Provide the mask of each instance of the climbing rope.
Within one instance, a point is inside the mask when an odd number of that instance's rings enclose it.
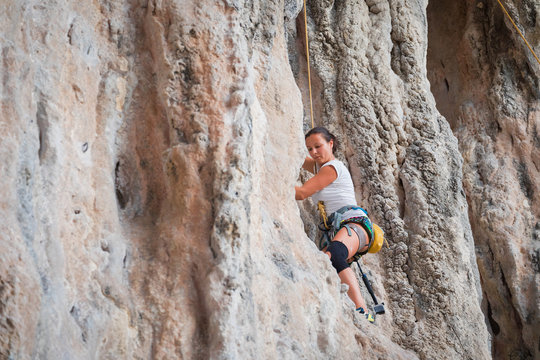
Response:
[[[328,218],[326,213],[325,206],[323,201],[318,201],[317,205],[318,209],[320,215],[323,220],[324,226],[326,230],[329,230],[330,228],[328,225]]]
[[[315,128],[314,127],[313,106],[312,101],[311,78],[310,75],[310,68],[309,47],[308,32],[307,23],[307,19],[306,0],[304,0],[304,12],[305,32],[306,54],[307,61],[308,83],[309,90],[310,110],[311,124],[311,128]]]
[[[523,40],[526,44],[529,49],[539,64],[540,64],[540,60],[522,33],[519,29],[516,24],[511,17],[503,5],[500,0],[497,0],[503,11],[511,22]]]

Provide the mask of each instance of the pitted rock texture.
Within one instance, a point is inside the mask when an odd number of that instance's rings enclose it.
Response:
[[[304,232],[293,190],[305,151],[302,136],[302,99],[288,63],[284,20],[295,18],[300,9],[298,2],[177,1],[85,2],[8,2],[2,12],[2,109],[1,134],[2,240],[0,244],[0,357],[10,359],[68,359],[145,358],[181,359],[298,358],[321,359],[345,357],[414,359],[418,358],[355,315],[326,256],[316,249]]]
[[[534,249],[514,235],[508,248],[496,248],[506,231],[498,232],[498,211],[488,212],[497,192],[477,196],[480,158],[492,159],[488,171],[507,171],[511,161],[498,167],[508,143],[492,141],[483,151],[466,152],[452,115],[435,103],[428,80],[436,68],[425,64],[428,45],[427,1],[341,1],[307,2],[316,122],[328,126],[343,141],[339,156],[350,166],[359,201],[385,230],[390,246],[363,260],[379,300],[385,301],[387,311],[374,326],[357,316],[328,259],[309,239],[316,236],[311,202],[295,203],[293,190],[305,154],[303,132],[309,126],[302,4],[300,0],[238,1],[152,0],[76,2],[7,0],[0,15],[2,71],[0,94],[0,188],[0,357],[10,359],[254,359],[343,359],[491,358],[489,329],[495,337],[495,350],[503,339],[519,339],[506,328],[495,335],[494,324],[515,326],[528,352],[537,315],[530,307],[537,295],[522,291],[536,273],[502,261],[504,250],[516,255]],[[515,166],[518,176],[501,174],[497,189],[517,178],[517,188],[528,194],[530,212],[521,212],[523,235],[538,217],[536,172],[535,111],[524,130],[520,121],[497,121],[525,132],[524,154],[533,154]],[[518,89],[509,73],[496,78],[497,69],[512,69],[500,59],[485,75],[509,95],[520,99],[503,106],[532,110],[539,78],[527,57],[521,57],[516,65],[526,90]],[[518,44],[506,22],[488,5],[495,30]],[[519,199],[507,193],[505,203],[520,212]],[[517,15],[531,20],[534,7],[529,6]],[[506,299],[512,299],[512,315],[501,308]],[[463,133],[481,138],[482,132],[466,128]],[[497,57],[512,56],[512,50],[498,49]],[[482,249],[488,246],[496,256],[486,258]],[[496,291],[502,288],[509,294],[496,299]],[[461,86],[463,90],[473,88],[472,82]]]
[[[349,1],[313,3],[309,6],[308,29],[313,35],[310,44],[311,62],[315,71],[317,123],[329,127],[343,140],[341,158],[348,163],[355,182],[359,202],[385,230],[390,246],[373,258],[365,257],[369,266],[378,270],[384,286],[384,296],[391,311],[386,333],[398,343],[414,351],[422,358],[490,358],[489,336],[481,309],[481,291],[472,235],[468,220],[466,199],[462,186],[462,162],[457,143],[447,122],[438,112],[427,81],[425,52],[427,44],[426,13],[422,2]],[[299,84],[303,84],[303,72],[298,72]]]
[[[487,315],[493,338],[493,357],[502,359],[517,358],[539,358],[540,318],[538,303],[540,283],[539,269],[540,233],[540,67],[497,2],[467,2],[441,1],[429,5],[427,10],[429,27],[428,72],[432,90],[437,100],[437,107],[448,121],[458,139],[460,151],[464,158],[463,181],[469,205],[469,216],[474,238],[483,291],[483,311]],[[503,1],[504,5],[538,55],[540,52],[540,3],[533,1]]]

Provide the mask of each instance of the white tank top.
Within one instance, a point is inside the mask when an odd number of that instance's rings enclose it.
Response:
[[[324,201],[326,212],[328,216],[342,207],[349,205],[357,205],[352,179],[348,170],[341,161],[334,159],[324,164],[321,168],[327,166],[331,166],[337,171],[337,178],[330,184],[321,190],[312,195],[312,199],[317,203],[319,201]]]

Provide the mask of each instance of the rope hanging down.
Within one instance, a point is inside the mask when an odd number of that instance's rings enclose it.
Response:
[[[304,0],[304,11],[305,33],[306,55],[307,61],[308,83],[309,90],[310,110],[311,124],[311,128],[315,128],[314,127],[313,106],[312,101],[311,78],[310,75],[310,70],[309,49],[308,31],[307,26],[307,19],[306,0]]]
[[[540,64],[540,60],[526,39],[513,20],[503,5],[500,0],[497,0],[503,11],[511,22],[521,37],[524,41],[531,52],[539,64]]]

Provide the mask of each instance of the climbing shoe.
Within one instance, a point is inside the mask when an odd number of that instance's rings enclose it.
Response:
[[[365,313],[365,316],[367,320],[371,323],[374,323],[375,321],[374,317],[370,314],[369,313]]]
[[[359,313],[359,314],[364,315],[367,320],[371,323],[374,323],[375,319],[374,318],[370,313],[366,313],[364,309],[361,307],[360,307],[355,310]]]

